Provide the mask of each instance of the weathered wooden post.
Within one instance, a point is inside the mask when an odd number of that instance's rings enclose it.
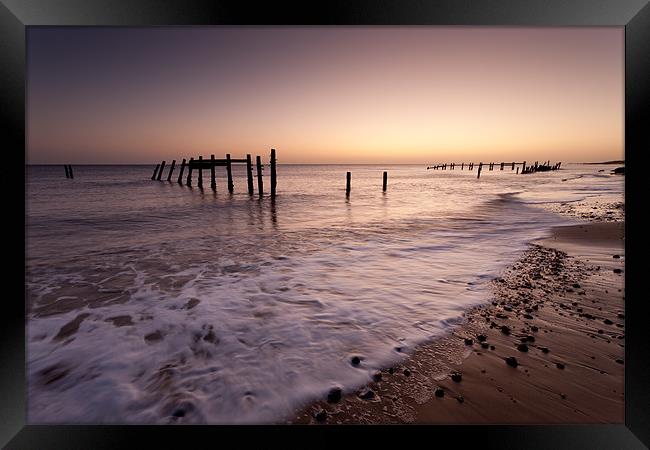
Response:
[[[346,177],[346,196],[349,196],[351,188],[351,172],[347,172]]]
[[[482,168],[482,162],[479,163],[478,172],[477,179],[481,178],[480,177],[481,172]]]
[[[232,175],[232,170],[231,155],[227,153],[226,158],[227,179],[228,191],[231,193],[235,192],[234,191],[234,187]]]
[[[385,192],[387,189],[387,173],[385,170],[383,173],[383,191]]]
[[[248,189],[249,195],[253,195],[254,192],[253,187],[253,179],[252,164],[251,155],[247,153],[247,175]]]
[[[271,180],[271,196],[275,198],[276,192],[277,179],[276,166],[276,154],[275,149],[271,149],[270,160],[271,172],[270,176]]]
[[[179,176],[177,182],[182,185],[182,180],[184,169],[186,165],[186,160],[184,157],[181,164]]]
[[[455,163],[451,163],[450,168],[452,170],[454,170],[455,166]]]
[[[170,168],[167,179],[168,182],[172,182],[171,181],[172,174],[175,166],[175,159],[173,159]]]
[[[522,175],[525,171],[526,165],[526,161],[524,161],[522,167],[521,173]]]
[[[261,158],[258,154],[256,157],[257,172],[258,186],[258,192],[260,197],[264,196],[263,195],[263,186],[262,167]]]
[[[215,158],[213,153],[211,156],[211,189],[216,192],[216,185],[215,166]]]
[[[160,164],[157,164],[154,170],[154,172],[151,178],[151,180],[155,180],[156,178],[157,173],[160,167]]]
[[[71,165],[68,165],[68,169],[71,180],[72,179],[74,178],[72,167]]]
[[[203,161],[202,156],[199,156],[198,164],[198,182],[197,184],[200,189],[203,189],[203,185],[202,172],[203,164],[202,166]]]
[[[514,170],[515,168],[515,162],[512,162],[512,166],[511,170]]]
[[[469,170],[472,171],[473,169],[473,163],[472,161],[469,165]]]
[[[64,165],[64,167],[66,179],[69,179],[68,165]]]
[[[517,167],[516,172],[516,174],[519,174],[519,167]]]
[[[461,163],[461,170],[465,169],[464,168],[464,163]]]
[[[501,162],[500,166],[500,170],[503,171],[504,169],[504,162]]]
[[[157,176],[157,180],[160,181],[161,179],[162,174],[165,166],[165,160],[163,160],[161,164],[161,166]]]
[[[191,187],[192,177],[193,166],[192,163],[194,162],[194,158],[190,158],[190,160],[188,164],[188,173],[186,183],[187,186]]]

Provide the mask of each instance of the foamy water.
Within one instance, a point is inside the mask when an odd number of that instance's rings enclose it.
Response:
[[[518,176],[509,169],[483,170],[479,181],[475,171],[426,170],[426,166],[278,166],[278,198],[248,197],[244,170],[235,170],[235,194],[227,194],[224,171],[217,170],[218,193],[209,190],[209,172],[204,172],[205,190],[150,180],[153,166],[75,166],[75,180],[66,180],[62,166],[27,168],[27,321],[28,419],[32,423],[274,423],[290,418],[296,408],[325,395],[333,385],[350,391],[369,381],[374,370],[399,361],[417,345],[449,331],[468,307],[491,300],[488,282],[518,258],[528,241],[544,236],[552,225],[575,223],[573,219],[550,212],[591,199],[610,203],[623,201],[623,177],[608,175],[613,166],[569,165],[556,172]],[[349,200],[345,197],[345,171],[352,171],[352,191]],[[382,171],[388,170],[388,192],[381,193]],[[349,362],[354,355],[363,360],[357,368]]]

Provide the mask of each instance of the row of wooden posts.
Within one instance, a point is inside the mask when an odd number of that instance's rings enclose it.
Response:
[[[537,160],[534,165],[526,166],[526,160],[521,163],[515,162],[506,162],[496,163],[492,162],[486,164],[491,172],[494,168],[495,164],[500,164],[500,170],[504,171],[504,166],[510,166],[512,171],[517,166],[522,165],[521,174],[527,174],[542,171],[556,170],[560,168],[561,162],[551,166],[549,161],[541,165],[539,165]],[[446,170],[448,167],[451,171],[459,164],[453,163],[438,164],[433,166],[428,166],[427,170],[431,169],[438,170]],[[478,166],[478,171],[477,178],[479,178],[484,164],[481,161]],[[467,165],[469,171],[474,169],[474,163],[470,161]],[[460,170],[463,170],[466,164],[461,162],[460,166]],[[517,174],[520,174],[519,167],[517,167]]]
[[[232,164],[246,163],[246,167],[248,191],[250,195],[254,194],[253,172],[252,157],[248,153],[246,159],[237,159],[231,158],[231,154],[227,154],[225,159],[216,159],[213,154],[209,160],[204,160],[201,155],[197,159],[191,158],[186,164],[186,159],[183,159],[180,168],[180,172],[177,180],[178,184],[183,184],[183,176],[186,166],[188,170],[185,184],[190,187],[192,186],[192,174],[194,169],[198,169],[198,177],[197,186],[203,190],[203,169],[210,169],[211,173],[211,189],[216,191],[217,187],[216,183],[215,166],[225,166],[227,173],[227,186],[230,193],[234,192],[234,186],[232,174]],[[276,193],[277,179],[277,175],[276,166],[277,162],[275,149],[271,149],[270,158],[271,180],[271,196],[275,197]],[[262,174],[263,166],[261,161],[261,157],[257,154],[256,161],[258,192],[261,197],[263,194],[263,179]],[[160,181],[167,161],[163,161],[156,165],[151,179]],[[175,167],[176,160],[173,160],[170,167],[167,177],[167,181],[171,182],[171,178]]]
[[[71,165],[64,165],[65,172],[66,178],[71,179],[75,178],[74,177],[72,167]]]

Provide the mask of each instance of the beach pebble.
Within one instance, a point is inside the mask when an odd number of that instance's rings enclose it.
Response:
[[[375,395],[374,391],[368,388],[364,388],[358,392],[357,396],[362,399],[367,400],[374,399]]]
[[[495,350],[496,347],[494,345],[490,345],[490,349],[493,350]]]
[[[614,271],[612,272],[617,273],[622,273],[622,270],[618,268],[612,270]]]
[[[559,369],[563,370],[565,367],[566,366],[562,363],[558,363],[560,362],[556,363],[556,367]]]
[[[625,315],[621,313],[619,313],[618,312],[617,317],[623,319],[625,318]]]
[[[614,323],[609,319],[605,319],[603,322],[603,323],[608,325],[612,325]]]
[[[549,353],[549,349],[546,347],[540,347],[540,350],[544,353]]]
[[[526,319],[532,320],[533,318],[533,316],[529,314],[525,314],[522,316]]]
[[[327,417],[327,412],[323,409],[321,409],[314,414],[315,419],[319,422],[323,422],[325,421]]]
[[[340,387],[335,387],[331,389],[330,390],[327,397],[327,401],[330,403],[338,403],[341,399],[342,395],[342,391]]]
[[[409,376],[411,375],[411,371],[407,368],[405,370],[404,368],[403,374],[408,377]]]
[[[463,403],[464,401],[464,397],[462,395],[458,395],[456,398],[459,403]]]
[[[462,379],[462,374],[458,372],[455,372],[451,374],[451,379],[455,382],[460,382]]]
[[[532,326],[531,329],[531,331],[536,332],[540,329],[536,326]]]
[[[393,368],[389,368],[388,371],[388,373],[392,375],[394,373],[394,369]]]
[[[615,259],[619,259],[620,257],[620,255],[613,255],[614,260]]]
[[[355,356],[351,359],[351,361],[352,365],[357,366],[359,365],[361,361],[359,357]]]
[[[482,348],[487,349],[489,346],[490,345],[486,342],[482,342],[481,345]]]
[[[528,351],[528,347],[527,345],[522,343],[517,346],[517,349],[521,352],[526,352]]]
[[[464,341],[465,345],[471,345],[473,344],[473,340],[469,338],[465,338]]]
[[[511,356],[506,358],[505,359],[506,364],[512,367],[516,368],[518,365],[516,358]]]
[[[511,331],[509,327],[504,325],[500,327],[500,329],[503,334],[508,335],[509,335]]]
[[[382,373],[379,371],[378,371],[373,374],[373,380],[376,382],[378,382],[382,380]]]
[[[617,359],[616,362],[620,364],[624,364],[624,361],[620,359]]]
[[[435,391],[435,396],[439,398],[440,398],[444,397],[444,393],[445,394],[443,389],[438,387]]]
[[[482,334],[477,336],[477,340],[480,342],[483,342],[487,340],[487,337],[484,335]]]

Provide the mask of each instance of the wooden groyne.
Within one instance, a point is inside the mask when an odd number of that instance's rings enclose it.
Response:
[[[488,167],[489,172],[490,171],[494,170],[495,165],[500,166],[500,170],[503,171],[505,167],[510,167],[510,171],[517,169],[517,174],[528,174],[540,172],[556,170],[560,169],[561,162],[551,165],[550,160],[540,165],[537,160],[533,165],[527,166],[526,161],[520,162],[503,162],[497,163],[493,162],[485,163]],[[451,163],[443,163],[427,166],[427,170],[454,170],[458,164],[453,162]],[[460,170],[464,170],[465,166],[467,166],[467,170],[472,171],[474,167],[474,162],[464,163],[463,161],[460,165]],[[484,164],[479,161],[477,178],[480,178],[480,174]]]
[[[64,165],[65,174],[67,179],[73,179],[74,177],[72,167],[71,165]]]
[[[210,186],[213,191],[217,192],[216,167],[221,166],[226,167],[228,192],[233,193],[235,188],[232,173],[232,169],[233,165],[242,164],[246,164],[247,187],[249,195],[254,195],[254,184],[253,177],[252,156],[248,153],[245,158],[232,158],[230,154],[226,154],[224,159],[217,159],[213,153],[209,159],[200,155],[196,158],[190,157],[189,162],[183,157],[180,167],[177,183],[183,186],[183,176],[187,168],[187,174],[184,185],[192,188],[192,177],[194,170],[198,171],[197,187],[203,190],[203,170],[210,170]],[[277,187],[277,163],[276,150],[271,148],[270,157],[270,182],[271,196],[275,198]],[[262,172],[264,167],[261,160],[261,157],[257,154],[256,161],[258,192],[261,197],[264,193],[263,188],[263,177]],[[164,159],[163,161],[155,166],[151,180],[161,181],[166,162]],[[166,180],[171,183],[171,179],[175,166],[176,160],[172,160]],[[68,174],[68,166],[66,166],[66,177]]]

